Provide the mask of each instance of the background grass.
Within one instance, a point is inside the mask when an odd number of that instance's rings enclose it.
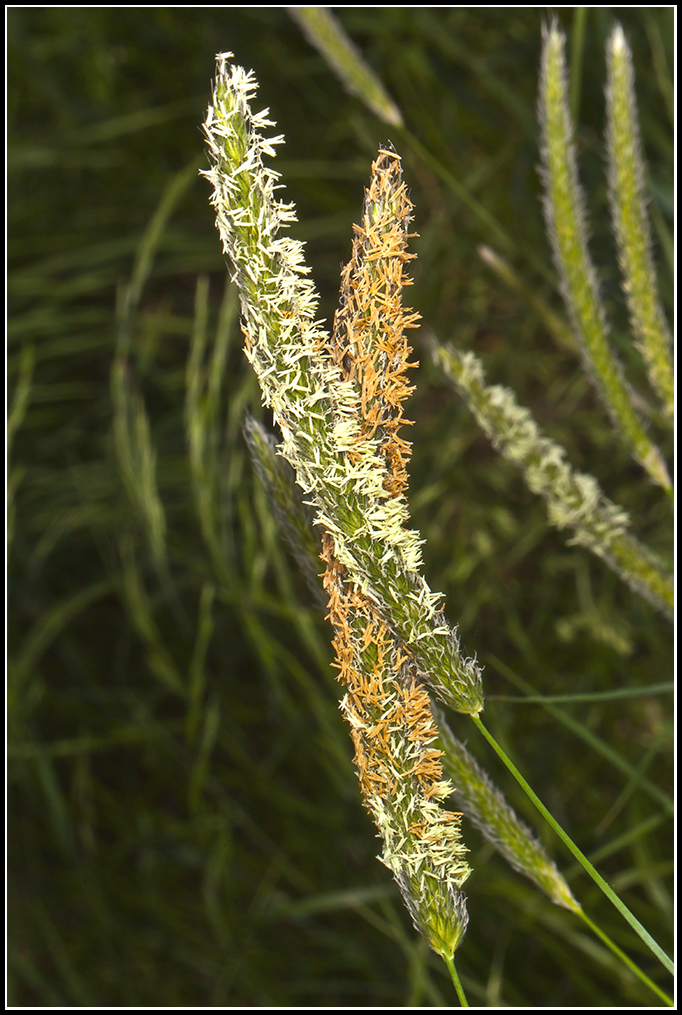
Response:
[[[416,936],[388,872],[379,864],[373,826],[361,806],[331,663],[330,630],[288,554],[251,467],[239,427],[245,407],[267,421],[246,359],[209,203],[200,132],[217,50],[230,50],[262,83],[256,106],[268,105],[288,141],[277,160],[322,297],[322,315],[331,317],[372,157],[389,135],[400,150],[416,208],[413,304],[436,335],[482,355],[491,381],[510,385],[547,431],[632,514],[636,535],[670,556],[672,509],[628,456],[570,349],[558,346],[523,296],[506,288],[476,256],[477,243],[490,243],[561,313],[539,202],[536,90],[543,8],[376,8],[339,8],[339,18],[395,98],[428,159],[348,96],[282,8],[9,8],[8,18],[10,143],[10,399],[27,397],[11,450],[9,793],[9,1004],[16,1006],[451,1006],[457,1002],[445,968]],[[486,664],[487,723],[564,826],[665,949],[671,948],[671,699],[661,693],[551,707],[498,701],[495,696],[645,690],[671,676],[670,626],[600,563],[547,527],[544,508],[492,448],[428,362],[415,331],[416,354],[410,508],[423,536],[428,581],[443,592],[466,649]],[[467,886],[471,923],[457,962],[471,1004],[482,1006],[652,1006],[651,996],[564,912],[558,911],[465,827],[474,873]],[[580,64],[578,145],[600,275],[617,345],[635,389],[647,396],[644,369],[630,341],[607,211],[603,137],[606,34],[619,17],[633,48],[662,296],[671,314],[673,8],[588,8]],[[667,990],[667,976],[605,899],[539,827],[587,911]],[[167,214],[138,304],[124,304],[140,243],[165,193]],[[527,821],[536,818],[463,716],[451,721]],[[491,229],[452,192],[439,165],[457,179],[500,225]],[[571,53],[576,9],[561,8]],[[670,438],[651,426],[670,461]]]

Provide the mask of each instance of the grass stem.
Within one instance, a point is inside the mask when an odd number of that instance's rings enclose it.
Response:
[[[588,917],[584,910],[580,910],[577,914],[587,925],[593,932],[635,975],[655,993],[660,997],[667,1006],[675,1006],[672,998],[647,976],[608,936],[603,930]]]
[[[522,788],[567,847],[606,896],[613,904],[647,946],[671,974],[674,972],[674,964],[670,958],[620,899],[559,824],[539,798],[493,736],[484,725],[478,715],[472,715],[472,719],[476,725]]]
[[[448,968],[460,1002],[460,1007],[469,1007],[469,1005],[465,994],[454,962],[454,958],[445,958],[445,961]]]

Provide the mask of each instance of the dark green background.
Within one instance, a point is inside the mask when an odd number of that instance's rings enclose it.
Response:
[[[169,181],[202,151],[201,132],[216,52],[229,49],[261,82],[256,108],[268,105],[287,141],[276,159],[288,199],[295,201],[324,316],[330,319],[373,154],[388,137],[399,147],[415,205],[414,286],[407,295],[428,329],[482,355],[490,380],[511,386],[577,467],[596,475],[609,497],[630,510],[636,535],[669,556],[672,510],[627,454],[572,352],[559,347],[522,296],[509,290],[477,257],[476,245],[486,241],[510,259],[530,287],[561,313],[540,209],[535,109],[543,8],[339,8],[339,18],[397,102],[429,160],[348,95],[282,8],[9,8],[9,108],[10,400],[23,347],[34,345],[36,362],[28,409],[11,451],[18,487],[9,567],[11,686],[9,721],[9,1003],[14,1006],[456,1006],[447,971],[416,936],[387,871],[374,858],[380,846],[360,805],[347,732],[338,713],[327,626],[283,546],[238,429],[245,405],[265,419],[235,326],[225,378],[220,456],[227,568],[217,575],[202,540],[193,504],[184,423],[185,374],[197,276],[209,276],[212,324],[223,296],[225,269],[203,179],[191,184],[165,229],[136,323],[130,382],[144,397],[158,459],[157,479],[168,522],[169,574],[161,581],[119,475],[113,447],[110,387],[117,288],[129,280],[137,245]],[[487,722],[551,809],[660,943],[670,949],[671,877],[669,826],[660,802],[542,707],[494,701],[494,696],[519,693],[509,673],[522,675],[540,694],[561,694],[643,687],[671,676],[671,627],[600,563],[547,527],[544,507],[491,448],[465,409],[429,364],[416,331],[417,390],[408,408],[414,445],[410,500],[431,586],[446,593],[447,613],[486,668]],[[457,962],[472,1006],[651,1006],[655,1000],[565,913],[512,871],[464,824],[474,873],[467,886],[471,923]],[[606,35],[618,17],[633,47],[662,295],[671,314],[672,136],[670,114],[673,8],[587,8],[577,139],[599,273],[618,348],[633,386],[650,399],[643,368],[631,345],[608,218],[603,138]],[[568,706],[564,711],[665,792],[670,790],[672,725],[667,696]],[[586,909],[667,990],[664,972],[588,879],[576,872],[463,717],[451,717],[458,731],[556,857]],[[149,657],[162,650],[189,682],[202,588],[214,583],[213,629],[193,706],[155,677]],[[435,160],[464,185],[513,240],[506,248],[439,178]],[[123,573],[133,567],[158,633],[145,639]],[[560,8],[570,55],[576,9]],[[652,433],[670,457],[670,440],[652,424]]]

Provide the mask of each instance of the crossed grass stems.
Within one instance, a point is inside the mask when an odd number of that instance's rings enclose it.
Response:
[[[392,871],[415,926],[448,965],[462,1005],[467,1004],[453,961],[468,921],[462,886],[469,874],[458,814],[442,806],[450,795],[514,868],[533,880],[557,904],[574,911],[667,1005],[673,1002],[586,915],[555,866],[453,733],[428,694],[472,719],[575,856],[665,966],[673,970],[668,958],[554,820],[480,721],[483,699],[480,666],[466,656],[437,599],[421,576],[420,536],[407,526],[406,488],[410,445],[400,434],[410,366],[405,330],[417,325],[418,316],[402,306],[411,211],[396,152],[390,144],[381,149],[374,165],[350,261],[342,273],[340,303],[330,337],[315,322],[317,300],[299,242],[280,236],[282,227],[295,220],[294,208],[274,198],[278,175],[261,161],[283,138],[263,138],[268,112],[251,113],[256,78],[221,55],[205,128],[213,168],[205,174],[213,184],[218,228],[240,292],[247,354],[284,439],[277,456],[273,439],[250,417],[243,426],[252,457],[302,569],[315,589],[318,549],[300,500],[302,491],[322,532],[323,578],[340,679],[346,691],[340,706],[350,726],[362,796],[383,840],[382,862]],[[545,498],[551,523],[572,530],[572,542],[587,547],[666,616],[672,615],[672,578],[664,563],[632,536],[627,513],[607,499],[594,479],[569,467],[563,449],[549,440],[507,389],[487,386],[479,360],[430,338],[432,356],[463,397],[497,449],[523,470],[529,488]],[[668,495],[672,488],[663,458],[649,438],[608,341],[608,329],[587,247],[585,218],[572,141],[562,35],[554,25],[545,32],[539,106],[542,126],[546,221],[561,286],[586,367],[633,456]],[[630,57],[622,30],[617,25],[608,41],[608,139],[612,214],[633,331],[664,419],[674,418],[670,338],[657,296],[646,216]],[[328,58],[341,30],[325,12],[327,35],[315,23],[319,9],[297,9],[309,37]],[[362,96],[364,85],[352,80],[354,68],[371,75],[356,52],[335,66],[348,85]],[[395,109],[385,96],[385,119],[397,125]],[[378,104],[382,88],[374,78],[372,103]]]

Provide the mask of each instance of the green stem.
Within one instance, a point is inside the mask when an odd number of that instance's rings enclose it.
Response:
[[[669,957],[630,911],[554,818],[489,731],[485,727],[478,715],[471,715],[473,721],[520,785],[556,833],[594,881],[635,931],[641,939],[671,974],[674,973],[674,965]]]
[[[595,751],[635,782],[664,808],[668,815],[674,814],[674,801],[654,783],[645,776],[640,768],[632,765],[609,745],[597,736],[583,724],[574,719],[565,709],[544,701],[542,705],[552,716],[581,738]],[[527,694],[534,694],[534,688],[494,655],[488,654],[487,659],[498,671]]]
[[[583,910],[576,913],[616,956],[646,985],[668,1006],[673,1007],[675,1002],[655,983],[611,940],[606,933],[587,916]]]
[[[665,693],[673,693],[675,688],[674,682],[668,681],[641,687],[624,688],[608,691],[558,695],[528,695],[523,697],[507,695],[487,695],[487,700],[511,702],[518,704],[540,703],[545,704],[571,704],[587,702],[604,701],[608,702],[625,698],[644,696],[653,696]]]
[[[460,1002],[460,1007],[469,1007],[461,982],[454,963],[454,958],[448,958],[444,956],[444,960],[448,968]]]

